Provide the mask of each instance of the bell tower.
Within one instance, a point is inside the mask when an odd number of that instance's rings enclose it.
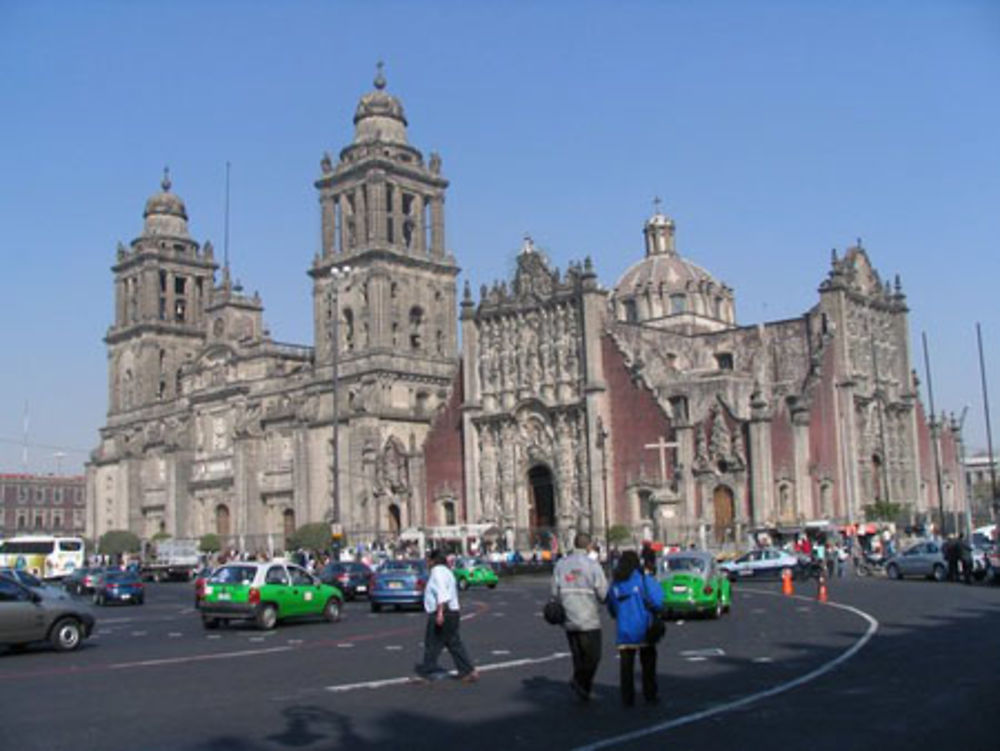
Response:
[[[129,414],[141,408],[173,400],[179,396],[179,369],[204,343],[206,334],[205,307],[209,300],[216,267],[210,242],[201,247],[189,235],[185,203],[172,191],[169,172],[165,169],[160,191],[149,198],[145,206],[143,231],[127,248],[119,243],[116,262],[113,267],[115,290],[115,318],[105,337],[109,361],[109,418]]]
[[[317,364],[331,363],[331,303],[337,299],[339,359],[346,375],[387,368],[419,377],[453,372],[457,357],[456,263],[445,249],[444,201],[448,182],[441,174],[441,158],[432,152],[426,162],[422,153],[407,142],[407,122],[401,102],[388,91],[380,62],[372,91],[362,96],[354,116],[354,140],[341,151],[336,165],[327,154],[321,161],[322,176],[316,181],[321,209],[322,253],[315,258],[310,274],[314,280],[315,347]]]

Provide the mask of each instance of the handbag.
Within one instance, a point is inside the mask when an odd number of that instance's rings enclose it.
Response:
[[[566,619],[566,615],[564,607],[557,598],[552,598],[544,605],[542,613],[543,617],[546,622],[552,625],[561,625],[565,623]]]
[[[654,645],[660,641],[664,636],[666,632],[666,625],[662,617],[661,611],[649,600],[643,588],[643,599],[647,609],[652,614],[653,619],[647,629],[645,636],[645,640],[647,644]],[[643,575],[643,582],[645,585],[645,575]]]

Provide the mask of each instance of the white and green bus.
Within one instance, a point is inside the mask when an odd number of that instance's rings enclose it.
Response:
[[[13,537],[0,542],[0,566],[23,570],[45,579],[59,579],[84,565],[84,541],[77,537],[58,537],[50,535],[27,535]]]

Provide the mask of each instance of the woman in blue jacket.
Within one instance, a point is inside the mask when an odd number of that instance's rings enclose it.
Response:
[[[607,606],[612,616],[617,621],[616,639],[620,660],[620,689],[624,706],[633,706],[635,701],[634,661],[637,652],[642,670],[642,688],[646,703],[656,703],[658,699],[658,688],[656,674],[657,653],[655,643],[647,639],[647,633],[654,620],[659,618],[663,602],[662,589],[654,576],[646,575],[635,551],[624,551],[613,575],[613,582],[607,596]]]

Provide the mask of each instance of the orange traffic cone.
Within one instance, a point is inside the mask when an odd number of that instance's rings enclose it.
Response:
[[[791,596],[794,592],[792,581],[792,573],[789,568],[785,568],[782,573],[782,591],[784,595]]]
[[[827,603],[828,599],[828,595],[826,581],[825,577],[821,577],[819,580],[819,586],[817,596],[818,601],[821,603]]]

